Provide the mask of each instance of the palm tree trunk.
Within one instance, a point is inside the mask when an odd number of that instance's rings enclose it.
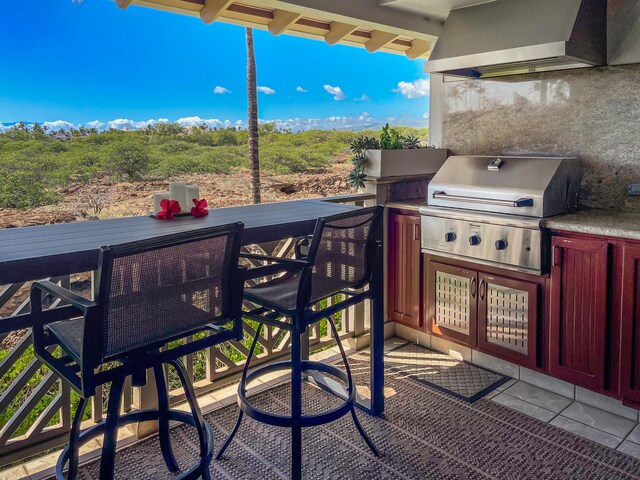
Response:
[[[247,81],[248,111],[249,153],[250,157],[251,175],[252,198],[254,204],[261,203],[260,188],[259,144],[258,117],[258,111],[256,69],[252,28],[246,28],[247,60]]]

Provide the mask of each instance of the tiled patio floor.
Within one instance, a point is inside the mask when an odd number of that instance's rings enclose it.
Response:
[[[636,410],[622,411],[626,416],[615,414],[518,380],[511,380],[486,396],[491,401],[572,433],[589,440],[640,459],[640,429]],[[44,478],[52,471],[48,468],[55,460],[58,453],[54,453],[6,472],[0,472],[0,479],[27,478]],[[200,398],[201,405],[206,412],[216,411],[235,403],[236,385],[230,385],[213,393]],[[286,382],[286,376],[276,375],[252,387],[255,394]],[[405,340],[394,338],[386,342],[385,349],[389,351],[405,343]],[[336,350],[329,350],[321,353],[323,357],[335,356]],[[95,457],[98,452],[86,454],[84,459],[88,461]],[[100,441],[95,441],[94,448],[100,445]]]
[[[490,398],[495,402],[521,412],[545,422],[606,446],[620,451],[640,459],[640,426],[637,420],[633,418],[634,413],[630,411],[629,418],[609,412],[549,391],[522,381],[512,380],[485,397]]]

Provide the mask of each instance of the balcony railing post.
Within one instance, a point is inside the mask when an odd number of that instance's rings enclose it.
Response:
[[[152,369],[148,369],[146,374],[147,379],[146,384],[142,387],[134,387],[133,392],[133,401],[136,408],[140,410],[154,409],[158,409],[158,399],[157,395],[155,377]],[[158,432],[159,426],[157,421],[148,421],[136,424],[133,429],[137,438],[142,438]]]

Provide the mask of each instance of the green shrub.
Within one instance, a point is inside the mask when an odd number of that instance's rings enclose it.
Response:
[[[50,143],[49,150],[52,152],[59,153],[68,151],[69,149],[65,141],[61,140],[56,140]]]
[[[17,169],[10,172],[6,172],[0,175],[0,207],[9,208],[28,209],[43,205],[51,204],[60,200],[61,196],[48,186],[41,173],[26,169]]]
[[[123,138],[107,145],[103,147],[102,153],[105,160],[105,167],[112,173],[122,178],[133,180],[139,179],[148,172],[149,164],[149,159],[148,146],[141,141],[133,138]]]

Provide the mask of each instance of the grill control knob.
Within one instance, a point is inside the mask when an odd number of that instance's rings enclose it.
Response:
[[[445,242],[447,242],[447,243],[455,241],[457,237],[455,233],[453,232],[447,232],[445,235]]]
[[[501,251],[499,250],[504,250],[508,247],[508,243],[507,241],[503,239],[500,239],[495,242],[495,246],[496,250]]]
[[[472,246],[478,246],[481,242],[481,238],[479,235],[475,234],[469,237],[469,244]]]

